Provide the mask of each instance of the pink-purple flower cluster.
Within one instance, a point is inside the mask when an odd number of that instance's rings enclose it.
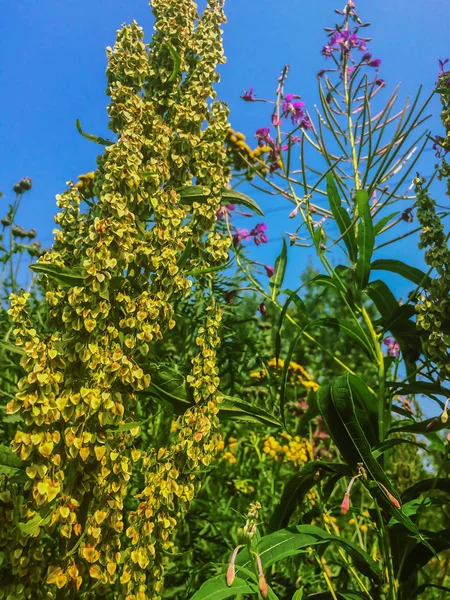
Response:
[[[393,338],[387,337],[383,342],[387,347],[387,352],[388,356],[392,356],[397,357],[399,356],[399,345],[397,341],[396,342]]]
[[[258,223],[254,228],[250,230],[243,228],[237,228],[235,232],[232,237],[234,246],[238,247],[242,244],[243,240],[253,238],[256,245],[264,244],[268,242],[268,239],[266,234],[267,226],[265,223]]]

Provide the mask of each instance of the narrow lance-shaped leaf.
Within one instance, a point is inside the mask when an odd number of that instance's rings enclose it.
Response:
[[[114,144],[115,143],[111,141],[96,135],[85,133],[82,129],[79,119],[76,119],[76,127],[79,133],[85,138],[95,143],[105,146],[110,146]]]
[[[359,254],[356,271],[356,279],[359,289],[363,290],[367,286],[371,268],[371,260],[374,248],[374,240],[373,225],[370,210],[368,194],[366,190],[356,190],[356,199],[359,218],[358,229],[358,233],[357,237]]]
[[[165,44],[169,51],[174,63],[173,70],[168,80],[170,82],[171,82],[175,79],[177,74],[179,73],[181,65],[181,59],[179,55],[171,43],[166,42]]]
[[[45,275],[59,282],[60,284],[75,287],[80,287],[84,286],[84,278],[78,269],[73,269],[50,263],[45,263],[40,262],[28,266],[32,271],[40,275]]]
[[[382,270],[391,272],[402,276],[412,282],[425,288],[430,288],[431,280],[429,276],[421,270],[396,259],[378,259],[372,262],[371,269],[374,270]]]
[[[263,212],[257,203],[251,198],[245,194],[236,190],[225,188],[221,189],[222,200],[228,204],[231,203],[242,205],[251,210],[260,216],[264,216]],[[180,195],[180,202],[184,205],[190,206],[195,202],[203,202],[206,200],[210,193],[209,189],[204,186],[192,185],[194,186],[185,186],[176,190]]]
[[[269,287],[271,291],[271,295],[272,301],[275,301],[281,289],[283,283],[286,270],[287,262],[287,247],[286,242],[283,236],[282,245],[282,249],[275,262],[274,268],[274,272],[270,280]]]
[[[330,206],[332,212],[343,240],[346,246],[350,260],[354,263],[357,259],[357,250],[354,227],[353,226],[349,215],[342,205],[338,190],[334,182],[333,175],[329,172],[326,176],[326,188]]]

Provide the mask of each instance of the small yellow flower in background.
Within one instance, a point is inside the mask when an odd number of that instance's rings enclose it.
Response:
[[[313,450],[312,446],[308,440],[303,440],[298,436],[292,437],[291,435],[281,432],[280,437],[284,438],[288,443],[281,444],[274,436],[270,436],[263,441],[263,452],[278,460],[285,458],[296,466],[303,464],[309,461],[313,455]]]
[[[311,376],[307,372],[301,365],[293,361],[289,362],[289,372],[292,377],[303,386],[308,389],[315,391],[320,387],[318,383],[312,380]],[[278,362],[274,357],[268,362],[268,366],[272,369],[279,371],[283,370],[285,366],[285,361],[279,357]],[[250,377],[254,379],[264,379],[267,375],[265,368],[260,370],[250,373]]]

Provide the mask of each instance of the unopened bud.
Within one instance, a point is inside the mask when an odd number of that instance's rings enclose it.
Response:
[[[445,424],[447,423],[448,419],[448,414],[447,410],[444,410],[442,413],[440,418],[442,423]]]
[[[387,489],[384,485],[379,482],[378,483],[382,489],[383,489],[392,505],[398,509],[402,508],[400,503]]]
[[[259,589],[264,599],[268,596],[268,587],[263,573],[262,572],[259,576]]]
[[[347,491],[344,496],[343,503],[342,501],[341,508],[341,513],[345,516],[350,508],[350,499],[349,494]]]
[[[258,310],[264,318],[265,315],[266,317],[267,312],[267,308],[264,302],[263,302],[258,306]]]
[[[235,578],[235,569],[234,564],[230,564],[228,568],[226,578],[226,582],[229,587],[231,586]]]
[[[32,181],[30,177],[24,177],[19,183],[21,186],[23,191],[27,191],[31,190],[32,186]]]
[[[289,218],[295,218],[297,215],[299,206],[298,208],[298,206],[289,214]]]

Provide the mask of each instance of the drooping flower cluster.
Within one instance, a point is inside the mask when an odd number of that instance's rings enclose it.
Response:
[[[448,325],[450,321],[450,253],[442,222],[436,212],[436,203],[429,195],[424,178],[417,177],[414,181],[417,200],[416,204],[417,208],[416,216],[422,228],[419,247],[425,249],[425,262],[436,270],[436,276],[432,280],[430,290],[422,293],[416,306],[417,316],[417,326],[428,333],[426,346],[429,357],[435,361],[443,379],[450,377],[450,355],[448,350],[450,346],[450,337],[448,333]]]
[[[114,48],[108,48],[108,83],[110,127],[118,138],[99,159],[95,176],[80,176],[80,182],[57,197],[59,209],[54,247],[39,262],[60,275],[43,279],[51,334],[40,337],[27,314],[27,293],[11,297],[10,315],[15,324],[16,343],[23,349],[22,367],[26,374],[19,384],[19,394],[8,404],[8,414],[19,412],[25,423],[11,443],[25,464],[28,480],[17,527],[13,531],[9,564],[12,582],[0,591],[0,598],[22,599],[52,597],[60,598],[74,590],[79,598],[87,597],[93,586],[114,587],[126,600],[160,599],[163,582],[163,552],[184,506],[189,504],[195,494],[195,474],[214,457],[220,436],[214,432],[219,399],[216,359],[221,314],[212,297],[196,339],[198,352],[193,359],[188,380],[194,404],[182,418],[183,426],[174,445],[142,452],[136,447],[140,429],[135,419],[136,395],[149,387],[150,377],[145,358],[154,342],[175,325],[174,301],[212,275],[193,277],[188,274],[226,261],[229,240],[214,229],[226,178],[225,139],[228,131],[227,108],[214,100],[213,84],[219,79],[215,67],[223,61],[220,27],[224,19],[221,1],[210,0],[201,19],[192,0],[152,0],[156,31],[150,50],[143,42],[143,31],[134,23],[119,30]],[[124,528],[124,507],[134,463],[142,459],[145,482],[138,509],[127,517],[129,528]],[[184,205],[178,189],[194,184],[205,187],[210,193],[200,202]],[[191,244],[196,250],[192,257],[179,261]],[[180,70],[174,69],[174,52],[180,60]],[[95,196],[86,212],[81,203]],[[129,538],[123,552],[123,533]]]

